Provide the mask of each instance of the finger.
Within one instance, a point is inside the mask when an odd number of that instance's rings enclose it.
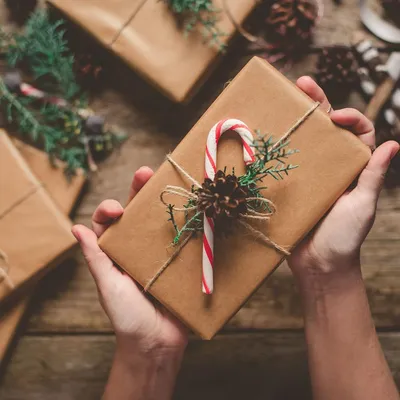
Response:
[[[364,115],[359,111],[355,109],[351,108],[347,108],[331,112],[331,119],[337,124],[348,128],[354,133],[367,145],[372,148],[375,148],[375,129],[373,123]]]
[[[153,175],[154,173],[152,169],[146,166],[143,166],[136,171],[131,185],[128,202],[130,202],[137,194]]]
[[[374,201],[377,201],[384,182],[385,175],[394,156],[398,153],[400,146],[396,141],[390,141],[379,146],[373,154],[368,164],[360,176],[357,185],[356,190],[361,191],[374,199]]]
[[[110,273],[114,268],[112,261],[108,257],[98,246],[96,233],[82,225],[75,225],[72,229],[73,234],[80,244],[82,252],[88,265],[89,269],[95,280],[98,287],[105,284],[109,279],[108,277]]]
[[[93,230],[99,238],[109,226],[118,218],[123,214],[124,210],[120,203],[114,200],[105,200],[98,206],[94,213],[92,217],[92,226]]]
[[[328,111],[332,108],[329,101],[323,90],[311,77],[307,76],[303,76],[298,79],[296,83],[299,88],[315,101],[317,101],[321,104],[320,106],[323,110]]]

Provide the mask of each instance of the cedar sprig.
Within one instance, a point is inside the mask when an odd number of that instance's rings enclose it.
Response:
[[[297,165],[287,164],[286,159],[290,156],[298,152],[298,150],[289,149],[287,146],[289,145],[289,141],[285,141],[276,146],[272,136],[262,136],[258,130],[256,132],[257,137],[253,144],[255,151],[256,161],[248,166],[245,174],[239,177],[240,184],[244,186],[248,186],[253,197],[262,197],[261,192],[266,187],[259,187],[257,184],[263,181],[265,177],[269,176],[277,180],[281,180],[292,170],[298,167]]]
[[[176,222],[174,212],[174,207],[172,204],[168,204],[167,208],[167,212],[169,216],[168,221],[172,223],[176,234],[172,242],[174,246],[178,244],[183,234],[187,232],[196,232],[202,229],[202,225],[201,212],[197,212],[193,215],[189,216],[189,213],[185,213],[185,222],[182,228],[179,228]],[[186,207],[190,207],[187,204]]]
[[[18,33],[8,34],[2,31],[0,35],[0,44],[10,67],[22,66],[27,67],[35,80],[40,80],[44,89],[60,96],[67,100],[71,100],[80,92],[80,88],[76,81],[74,70],[74,58],[69,49],[65,35],[64,20],[58,20],[54,22],[50,21],[48,14],[45,10],[38,10],[32,14],[28,20],[22,33]]]
[[[201,32],[204,38],[204,41],[211,46],[215,46],[221,51],[225,51],[226,45],[221,39],[227,35],[217,27],[219,10],[213,5],[212,0],[166,0],[171,9],[178,17],[183,19],[184,23],[184,29],[186,35],[193,31],[199,24],[203,28]]]

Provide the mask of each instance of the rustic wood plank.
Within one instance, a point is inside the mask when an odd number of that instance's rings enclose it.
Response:
[[[192,340],[188,348],[178,382],[174,399],[179,400],[228,399],[305,400],[311,399],[303,333],[297,332],[265,332],[257,334],[222,335],[210,342]],[[1,400],[18,400],[22,399],[39,400],[55,399],[68,400],[84,398],[88,400],[100,398],[108,374],[115,344],[114,336],[108,335],[62,336],[51,337],[24,336],[3,378],[0,393]],[[380,333],[380,339],[397,383],[400,384],[400,333]]]
[[[94,332],[98,331],[111,332],[111,327],[99,304],[93,280],[86,267],[82,256],[78,254],[76,258],[77,264],[69,262],[64,264],[56,271],[52,273],[43,281],[32,305],[28,328],[29,332]],[[266,329],[289,329],[302,327],[301,302],[292,275],[285,263],[266,281],[245,306],[230,322],[226,329],[231,330]],[[400,303],[400,271],[398,259],[399,240],[377,240],[366,242],[362,250],[363,269],[372,310],[377,325],[382,328],[400,327],[400,310],[392,305]]]

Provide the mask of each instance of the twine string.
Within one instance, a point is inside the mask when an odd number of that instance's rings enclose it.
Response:
[[[0,249],[0,283],[4,282],[10,289],[13,289],[15,285],[9,275],[10,264],[9,263],[8,258],[5,252]]]
[[[256,201],[264,202],[268,206],[268,210],[264,212],[260,212],[249,207],[247,214],[241,214],[237,221],[252,234],[255,238],[268,246],[287,256],[291,253],[284,247],[276,243],[263,233],[246,222],[244,219],[263,220],[269,219],[276,211],[276,206],[271,200],[263,198],[251,197],[246,200],[249,203]],[[144,291],[147,292],[171,264],[190,240],[193,236],[195,232],[191,232],[176,248],[169,258],[164,263],[144,287]],[[278,142],[273,145],[271,149],[275,149],[288,141],[293,133],[297,130],[300,125],[305,122],[312,113],[317,109],[320,104],[319,102],[315,102],[312,107],[289,128],[283,135]],[[168,185],[160,194],[160,199],[164,205],[169,206],[171,205],[164,200],[164,194],[170,194],[189,199],[197,200],[198,196],[194,193],[187,190],[181,187]],[[173,159],[170,155],[167,155],[167,160],[185,177],[194,185],[201,189],[202,185],[198,182]],[[196,205],[189,207],[177,207],[173,206],[173,211],[188,211],[197,209]]]

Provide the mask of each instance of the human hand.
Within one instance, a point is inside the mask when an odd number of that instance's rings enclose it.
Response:
[[[359,266],[360,248],[374,222],[378,198],[383,185],[385,175],[391,160],[399,150],[399,144],[392,140],[383,144],[375,150],[368,164],[359,177],[357,186],[343,194],[316,228],[292,253],[288,260],[290,266],[295,276],[301,280],[307,279],[311,276],[325,276],[352,270],[355,266]],[[362,141],[373,149],[375,145],[375,130],[373,124],[361,113],[354,109],[348,108],[330,112],[332,121],[350,130],[359,137]],[[302,77],[297,82],[298,87],[316,101],[320,101],[322,109],[329,111],[330,104],[323,90],[309,77]]]
[[[116,200],[104,200],[95,211],[92,218],[92,230],[82,225],[73,226],[72,232],[79,242],[90,271],[96,283],[101,304],[110,320],[116,334],[117,344],[125,350],[133,350],[157,356],[161,353],[181,353],[187,344],[187,329],[167,311],[154,305],[144,294],[134,281],[125,273],[116,267],[108,256],[98,247],[97,240],[113,222],[123,214],[124,209]],[[133,199],[135,196],[152,176],[153,172],[150,168],[142,167],[135,173],[131,187],[129,201]]]

